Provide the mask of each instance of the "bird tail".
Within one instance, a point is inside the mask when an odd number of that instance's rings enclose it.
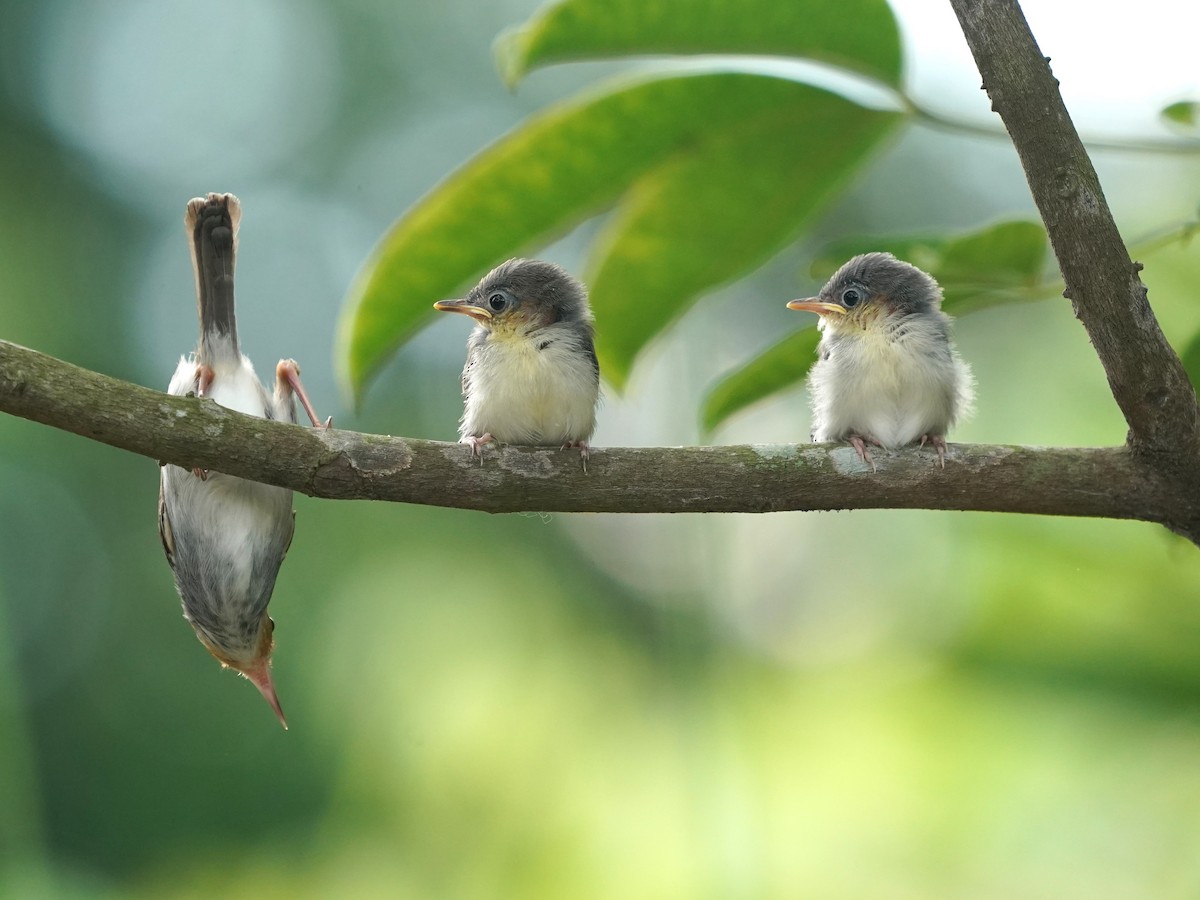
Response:
[[[188,203],[185,218],[185,228],[191,239],[191,252],[196,281],[197,300],[200,325],[200,337],[197,361],[210,366],[223,356],[237,360],[239,355],[236,326],[234,287],[237,235],[241,212],[238,198],[231,194],[210,193],[204,198],[195,198]]]

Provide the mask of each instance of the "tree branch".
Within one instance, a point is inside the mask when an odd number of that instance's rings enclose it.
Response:
[[[1017,0],[950,0],[996,111],[1010,134],[1055,252],[1075,313],[1085,328],[1105,370],[1114,397],[1130,428],[1128,441],[1133,454],[1175,471],[1193,493],[1200,490],[1200,410],[1194,390],[1178,357],[1167,342],[1148,303],[1147,291],[1138,274],[1142,266],[1131,261],[1108,206],[1096,173],[1063,102],[1058,83],[1027,24]]]
[[[203,399],[174,397],[81,368],[0,340],[0,410],[184,468],[208,468],[330,499],[375,499],[501,512],[749,512],[865,508],[912,508],[991,511],[1139,519],[1176,526],[1196,510],[1182,503],[1170,484],[1138,464],[1126,448],[1047,449],[1010,446],[951,445],[945,470],[930,451],[877,452],[877,474],[846,445],[797,445],[595,449],[585,475],[576,452],[546,448],[507,447],[488,453],[482,467],[464,445],[343,431],[325,431],[244,416]]]
[[[876,473],[844,445],[810,445],[597,449],[585,475],[574,452],[513,446],[489,452],[482,467],[462,445],[332,430],[323,431],[247,417],[195,398],[176,398],[76,367],[0,340],[0,410],[179,466],[207,468],[331,499],[377,499],[502,512],[742,512],[866,508],[925,508],[1127,518],[1161,523],[1200,544],[1200,407],[1179,359],[1167,344],[1106,205],[1099,182],[1061,101],[1056,84],[1014,0],[951,0],[994,103],[1015,143],[1059,260],[1069,296],[1103,363],[1113,393],[1131,428],[1127,447],[1058,449],[953,444],[945,470],[938,467],[931,452],[879,452]]]

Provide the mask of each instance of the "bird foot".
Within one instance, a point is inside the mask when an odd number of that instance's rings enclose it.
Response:
[[[313,427],[324,430],[331,427],[332,417],[328,417],[324,422],[320,421],[300,379],[300,367],[294,359],[284,359],[279,361],[276,371],[277,393],[286,391],[294,393],[299,400]]]
[[[850,434],[847,439],[854,448],[862,461],[871,465],[873,472],[877,472],[877,466],[867,447],[868,444],[882,448],[883,444],[879,440],[868,435]]]
[[[206,481],[208,476],[208,470],[200,467],[194,467],[192,470],[193,475],[202,481]]]
[[[587,474],[587,464],[590,457],[590,449],[588,443],[584,440],[579,440],[575,441],[568,441],[563,444],[561,449],[579,449],[583,472]]]
[[[923,448],[927,442],[931,444],[935,450],[937,454],[941,468],[945,469],[945,456],[947,448],[946,442],[944,436],[940,435],[922,434],[919,445]]]
[[[483,464],[483,449],[486,444],[496,441],[491,433],[486,433],[481,436],[471,436],[463,437],[460,442],[467,444],[471,447],[472,455],[479,457],[481,467]]]
[[[198,365],[196,369],[195,381],[196,387],[196,396],[202,398],[208,395],[210,389],[215,377],[215,373],[210,367],[203,365]]]

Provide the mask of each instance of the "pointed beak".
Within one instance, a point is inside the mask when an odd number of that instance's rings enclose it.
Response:
[[[264,659],[244,669],[240,670],[243,675],[255,685],[274,711],[284,729],[288,730],[288,726],[272,681],[268,661]]]
[[[439,311],[454,312],[465,314],[481,322],[487,322],[493,318],[491,311],[485,308],[477,306],[464,299],[455,299],[451,300],[442,300],[435,303],[434,308]]]
[[[838,304],[823,301],[818,298],[808,298],[806,299],[798,299],[790,301],[786,304],[789,309],[812,312],[821,315],[831,314],[846,315],[846,309]]]

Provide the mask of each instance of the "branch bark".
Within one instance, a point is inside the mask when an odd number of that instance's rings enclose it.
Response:
[[[1012,446],[951,445],[944,470],[930,451],[877,452],[878,473],[843,445],[796,445],[595,449],[585,474],[576,452],[545,448],[508,447],[488,453],[482,466],[462,444],[311,428],[248,417],[195,397],[179,398],[83,369],[37,352],[0,340],[0,410],[184,468],[200,467],[274,484],[322,498],[386,500],[499,512],[755,512],[865,508],[912,508],[991,511],[1139,519],[1172,525],[1182,510],[1170,484],[1137,463],[1126,448],[1036,448]]]
[[[1146,288],[1139,277],[1142,265],[1131,260],[1106,201],[1099,179],[1063,102],[1058,83],[1027,24],[1017,0],[950,0],[982,77],[983,86],[1012,139],[1056,255],[1075,313],[1085,328],[1105,370],[1111,390],[1129,426],[1128,443],[1133,453],[1153,465],[1173,470],[1182,480],[1181,488],[1200,490],[1200,481],[1188,474],[1200,471],[1200,407],[1184,367],[1163,334],[1149,304]]]
[[[864,508],[927,508],[1129,518],[1161,523],[1200,544],[1200,409],[1181,363],[1167,343],[1147,302],[1146,292],[1113,221],[1094,171],[1016,0],[951,0],[995,106],[1012,136],[1054,247],[1076,312],[1094,344],[1130,430],[1126,447],[1056,449],[953,444],[944,471],[929,452],[878,453],[879,472],[861,463],[848,446],[818,445],[597,449],[585,475],[572,451],[511,447],[489,452],[482,467],[462,445],[332,430],[320,431],[247,417],[195,398],[176,398],[85,370],[0,340],[0,409],[164,462],[212,469],[331,499],[375,499],[504,512],[744,512]]]

